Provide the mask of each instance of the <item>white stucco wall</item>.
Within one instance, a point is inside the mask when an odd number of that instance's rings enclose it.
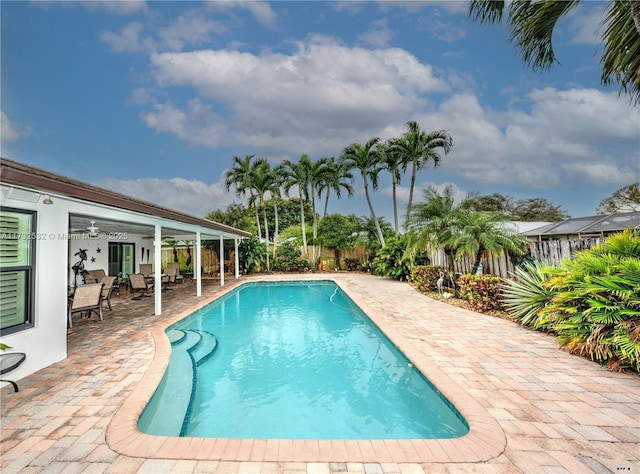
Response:
[[[3,198],[1,205],[18,209],[36,210],[36,237],[34,241],[36,248],[34,310],[34,327],[20,332],[1,337],[2,342],[13,347],[10,351],[27,353],[26,362],[18,369],[3,377],[14,380],[18,380],[66,357],[66,340],[67,282],[66,273],[68,244],[64,236],[68,230],[68,212],[66,202],[57,199],[52,205],[42,205],[42,198],[36,203],[30,203],[9,198]]]

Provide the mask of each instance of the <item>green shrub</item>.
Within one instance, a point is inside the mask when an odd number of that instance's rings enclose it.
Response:
[[[629,369],[640,372],[640,238],[629,230],[609,237],[605,242],[590,249],[575,253],[573,260],[564,261],[560,267],[549,269],[551,276],[544,284],[553,294],[550,303],[540,310],[540,314],[548,319],[552,328],[557,334],[558,341],[562,347],[573,353],[587,357],[612,369]]]
[[[549,272],[542,262],[525,262],[521,267],[515,267],[514,280],[505,280],[502,290],[503,305],[512,318],[523,325],[534,329],[549,330],[549,319],[540,314],[541,310],[552,300],[553,292],[543,284],[549,276]]]
[[[301,272],[309,270],[309,261],[301,258],[301,253],[298,247],[291,242],[286,241],[277,248],[276,258],[272,266],[274,271],[287,272]]]
[[[446,273],[446,269],[442,266],[421,265],[415,267],[411,270],[410,279],[421,292],[437,291],[437,281],[441,275]]]
[[[388,240],[384,247],[379,250],[373,262],[373,268],[375,273],[396,280],[406,280],[409,278],[412,265],[409,259],[405,258],[406,242],[406,238],[401,237]]]
[[[346,267],[348,271],[356,271],[360,269],[361,265],[358,259],[354,258],[345,258],[344,261]]]
[[[502,299],[501,294],[502,280],[499,276],[489,275],[466,274],[460,276],[457,281],[459,289],[459,297],[469,302],[473,309],[480,311],[487,311],[502,308]]]
[[[267,257],[267,250],[266,245],[255,236],[249,239],[243,239],[239,245],[239,255],[241,266],[244,270],[245,273],[251,273],[259,271],[262,269]]]

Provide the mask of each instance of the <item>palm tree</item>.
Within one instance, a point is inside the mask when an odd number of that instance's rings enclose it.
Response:
[[[415,205],[415,212],[408,226],[409,234],[409,239],[407,250],[409,257],[413,259],[416,254],[425,248],[432,251],[439,248],[443,249],[446,259],[446,265],[449,272],[454,272],[454,258],[457,247],[457,235],[464,212],[467,207],[467,199],[457,204],[453,194],[453,188],[449,184],[441,194],[434,186],[430,186],[423,191],[424,201]]]
[[[403,170],[406,170],[410,163],[412,168],[409,199],[407,209],[405,225],[407,225],[411,217],[411,212],[415,183],[418,170],[424,168],[429,161],[433,162],[434,168],[439,166],[441,157],[436,148],[443,148],[445,155],[449,152],[452,146],[452,138],[449,133],[443,130],[435,131],[428,134],[421,130],[419,125],[414,121],[407,122],[408,131],[399,139],[394,142],[394,150],[399,153],[402,161]]]
[[[353,180],[353,176],[349,169],[340,161],[335,159],[335,157],[330,157],[327,162],[320,182],[318,188],[319,197],[321,197],[323,192],[326,191],[325,202],[324,206],[323,217],[327,216],[329,198],[332,190],[335,191],[337,197],[341,199],[341,190],[343,189],[347,191],[349,197],[353,196],[353,186],[350,184]]]
[[[306,229],[304,209],[304,201],[308,198],[309,186],[309,170],[311,162],[307,155],[303,154],[298,162],[294,163],[289,160],[282,161],[283,184],[284,190],[288,196],[290,190],[293,186],[297,186],[300,202],[300,216],[302,232],[302,238],[305,257],[308,258],[307,249]]]
[[[264,223],[264,236],[268,250],[269,242],[269,233],[267,216],[266,211],[266,204],[265,197],[266,193],[271,192],[274,186],[275,179],[275,175],[272,171],[269,164],[266,160],[260,160],[259,166],[255,167],[251,176],[251,185],[254,191],[254,198],[258,198],[260,210],[262,210]],[[267,260],[266,258],[267,271],[270,271],[269,256],[267,251]]]
[[[369,191],[369,181],[373,189],[377,189],[378,183],[378,175],[383,168],[382,157],[377,147],[379,143],[379,137],[371,138],[365,145],[355,143],[344,148],[341,158],[351,170],[355,168],[359,170],[362,176],[365,194],[370,211],[376,227],[377,235],[381,247],[385,247],[385,240],[372,204]]]
[[[397,139],[389,139],[386,144],[380,146],[379,148],[384,157],[384,165],[386,170],[391,174],[392,180],[392,195],[394,215],[394,226],[396,237],[399,232],[399,224],[397,208],[397,187],[400,183],[401,177],[401,173],[402,164],[401,155],[397,147],[395,146]]]
[[[254,205],[255,201],[254,196],[254,189],[252,185],[252,174],[259,165],[264,160],[260,159],[253,161],[255,155],[251,154],[242,159],[234,155],[232,168],[225,173],[225,183],[227,190],[230,190],[231,186],[235,187],[237,196],[244,196],[249,194],[249,205],[254,207],[255,213],[258,236],[261,236],[261,226],[258,212],[258,208]]]
[[[483,254],[498,256],[503,251],[508,251],[516,255],[522,255],[526,252],[528,240],[525,236],[504,226],[508,218],[505,214],[494,212],[482,212],[469,210],[462,214],[458,222],[459,230],[453,239],[457,248],[456,257],[468,255],[474,258],[472,273],[477,273]]]
[[[601,38],[605,44],[601,62],[603,66],[601,81],[605,84],[619,82],[622,90],[627,91],[636,105],[640,100],[640,2],[633,0],[610,0],[608,9],[601,24],[605,27]],[[525,62],[534,70],[548,70],[558,61],[554,52],[552,38],[557,21],[568,13],[579,4],[581,0],[513,0],[509,5],[508,23],[511,35],[510,39],[516,46]],[[475,20],[485,23],[501,23],[507,2],[503,0],[471,0],[469,14]]]

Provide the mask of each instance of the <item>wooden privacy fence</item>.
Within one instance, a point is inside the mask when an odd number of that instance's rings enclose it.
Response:
[[[169,262],[174,262],[177,254],[177,260],[181,268],[186,267],[189,256],[191,256],[191,261],[190,265],[193,269],[193,265],[195,262],[195,251],[192,246],[189,250],[186,247],[182,248],[175,248],[176,254],[174,255],[174,248],[163,248],[161,254],[162,267],[165,268]],[[201,264],[203,273],[208,275],[219,273],[219,260],[218,253],[213,250],[205,248],[201,248]],[[230,259],[230,265],[225,271],[234,273],[234,263],[235,261],[234,252],[231,252]]]
[[[604,241],[603,237],[587,237],[576,239],[529,241],[529,254],[531,258],[544,262],[549,265],[556,266],[563,260],[572,258],[573,254],[577,251],[589,249]],[[505,278],[510,278],[514,270],[514,266],[509,255],[504,252],[498,256],[483,257],[481,261],[483,268],[483,273],[496,275]],[[202,265],[204,274],[214,274],[219,273],[219,259],[216,251],[202,247],[201,252]],[[344,262],[346,258],[356,259],[363,264],[367,258],[367,246],[358,246],[340,252],[341,269],[345,267]],[[334,250],[325,248],[316,248],[316,258],[320,260],[319,270],[334,270]],[[474,258],[464,256],[454,262],[454,271],[461,274],[472,273]],[[191,254],[192,264],[195,255],[194,248],[176,248],[178,261],[181,267],[186,266],[187,259]],[[438,265],[447,266],[444,251],[439,249],[429,255],[431,265]],[[162,264],[163,268],[170,262],[174,261],[173,248],[162,249]],[[231,265],[225,270],[233,272],[234,258],[233,251],[229,258]],[[313,255],[313,246],[307,246],[309,258]]]
[[[602,237],[559,240],[529,241],[529,256],[535,260],[539,260],[551,266],[558,266],[562,260],[572,259],[575,252],[589,249],[604,241]],[[495,256],[484,257],[480,260],[483,266],[483,273],[487,274],[491,274],[505,278],[510,278],[514,270],[514,266],[509,255],[502,252],[499,256]],[[474,259],[463,255],[463,257],[454,262],[455,273],[472,273],[472,269]],[[444,251],[438,250],[430,255],[431,265],[439,265],[446,266],[446,260]]]

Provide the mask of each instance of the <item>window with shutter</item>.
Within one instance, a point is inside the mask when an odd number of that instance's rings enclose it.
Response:
[[[34,285],[33,281],[34,271],[33,265],[35,248],[35,212],[2,207],[0,211],[0,334],[10,334],[33,326],[32,302]]]

